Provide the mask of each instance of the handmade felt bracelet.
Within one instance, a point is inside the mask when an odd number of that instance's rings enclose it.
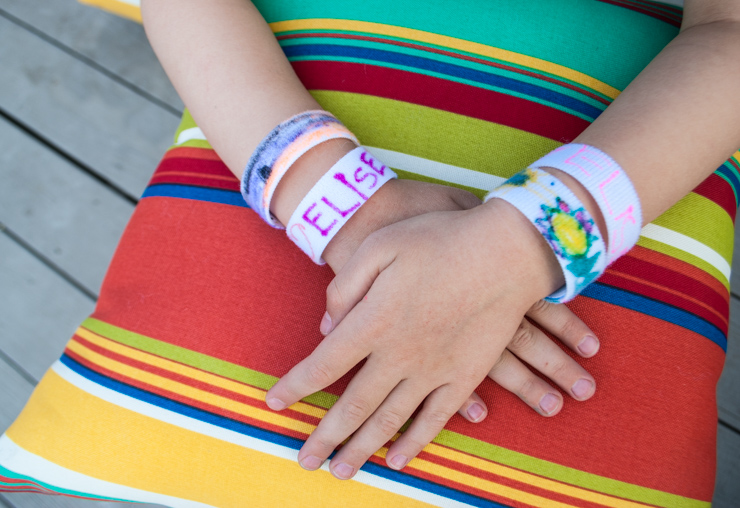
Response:
[[[270,212],[271,199],[279,182],[295,161],[315,146],[331,139],[344,138],[352,141],[359,145],[357,138],[337,119],[327,111],[318,110],[304,112],[290,118],[273,129],[261,142],[252,155],[245,169],[241,184],[241,193],[248,205],[259,214],[262,219],[274,228],[284,228]]]
[[[639,198],[629,177],[609,155],[594,147],[582,144],[567,144],[549,153],[529,166],[535,168],[551,167],[563,171],[580,182],[593,197],[600,209],[605,221],[608,236],[607,265],[610,264],[633,247],[638,241],[642,225],[641,208]]]
[[[325,174],[320,179],[303,199],[292,215],[287,226],[287,235],[295,243],[317,264],[324,264],[322,257],[323,251],[336,234],[366,201],[384,184],[397,176],[391,169],[375,160],[364,148],[359,147],[344,156]]]
[[[515,175],[487,195],[484,201],[496,198],[507,201],[523,213],[542,235],[555,254],[563,272],[565,280],[565,286],[544,299],[554,303],[563,303],[571,300],[591,282],[603,273],[606,266],[606,247],[597,226],[582,204],[566,185],[556,178],[543,170],[529,168]]]

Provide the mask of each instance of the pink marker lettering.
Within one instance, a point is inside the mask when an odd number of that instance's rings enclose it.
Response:
[[[637,224],[633,214],[634,209],[631,204],[626,210],[614,218],[615,222],[621,223],[617,232],[615,227],[615,232],[618,233],[614,238],[610,238],[610,246],[609,250],[611,253],[615,253],[619,252],[619,257],[625,252],[620,252],[624,243],[624,231],[628,223]]]
[[[354,178],[357,183],[361,183],[362,182],[369,177],[373,177],[373,184],[368,187],[368,189],[373,189],[377,185],[378,179],[378,175],[368,172],[366,172],[361,175],[358,174],[362,171],[362,167],[358,167],[354,173]]]
[[[368,156],[368,152],[363,152],[360,157],[361,161],[367,165],[381,176],[384,176],[384,172],[386,168],[385,164],[379,169],[374,166],[374,159]]]
[[[333,210],[339,214],[344,218],[351,213],[361,206],[361,202],[357,203],[350,208],[346,210],[342,210],[338,207],[329,201],[326,197],[322,197],[322,201],[326,204]]]
[[[311,219],[308,215],[317,205],[317,203],[313,203],[304,213],[302,216],[303,219],[317,229],[318,229],[322,236],[327,236],[330,231],[338,222],[336,219],[324,229],[318,223],[319,219],[321,218],[322,214],[321,212],[316,213]]]
[[[597,167],[599,170],[604,171],[608,169],[610,165],[607,160],[602,157],[600,157],[598,153],[594,154],[598,157],[593,157],[594,153],[589,147],[585,146],[578,150],[575,154],[565,159],[564,163],[573,165],[577,167],[587,176],[591,176],[591,172],[585,166],[578,162],[578,158],[582,160],[586,163]],[[606,161],[606,165],[602,164]]]
[[[362,193],[355,187],[349,182],[343,173],[335,173],[334,178],[342,183],[351,189],[361,197],[366,202],[369,198]]]
[[[620,170],[616,170],[605,180],[599,184],[599,189],[602,196],[603,201],[607,206],[609,216],[613,215],[612,207],[608,198],[603,188],[617,178],[620,174]]]
[[[290,236],[293,241],[298,245],[305,244],[310,251],[310,255],[311,259],[315,259],[315,254],[309,238],[308,237],[305,231],[305,227],[301,224],[296,223],[291,227],[290,232]]]

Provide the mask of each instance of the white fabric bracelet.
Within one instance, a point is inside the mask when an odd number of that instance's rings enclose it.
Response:
[[[563,171],[580,182],[593,197],[600,209],[607,227],[608,241],[607,264],[610,264],[633,247],[638,241],[642,225],[642,216],[639,198],[629,178],[619,165],[609,155],[594,147],[582,144],[569,144],[556,149],[529,166],[533,168],[551,167]]]
[[[492,191],[485,197],[484,202],[494,198],[503,199],[517,208],[537,229],[554,252],[564,274],[565,286],[544,299],[553,303],[563,303],[571,300],[589,284],[603,273],[606,266],[606,246],[597,226],[580,201],[565,184],[550,174],[542,170],[529,168],[517,174]]]
[[[300,203],[292,215],[286,228],[288,237],[310,257],[316,264],[324,264],[322,257],[323,251],[337,233],[360,207],[384,184],[397,176],[391,169],[375,160],[364,148],[358,147],[344,156],[324,175],[319,180]]]

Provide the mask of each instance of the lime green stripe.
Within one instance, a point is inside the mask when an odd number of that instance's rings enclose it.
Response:
[[[663,507],[678,507],[705,508],[710,504],[618,481],[570,468],[510,450],[449,431],[443,430],[434,442],[481,458],[557,480],[616,496]],[[94,318],[88,318],[81,325],[97,334],[131,347],[196,368],[267,390],[276,382],[278,378],[142,335],[117,327]],[[337,400],[337,396],[321,392],[302,400],[323,408],[327,409]]]
[[[32,486],[41,486],[54,492],[69,496],[83,497],[116,502],[124,502],[139,503],[139,502],[121,498],[110,497],[97,495],[85,492],[76,491],[64,488],[44,482],[32,477],[14,472],[0,465],[0,474],[9,478],[25,480]],[[0,485],[4,485],[1,481]]]
[[[708,263],[701,258],[697,257],[682,250],[655,240],[649,239],[641,236],[636,245],[638,245],[675,258],[692,265],[708,273],[722,283],[729,293],[730,289],[729,280],[718,270],[712,265]]]
[[[174,135],[173,144],[177,143],[177,140],[182,131],[191,128],[198,127],[188,109],[185,109],[180,122],[176,131]]]
[[[510,127],[410,103],[355,93],[327,91],[312,91],[311,93],[322,106],[337,115],[358,137],[363,144],[416,156],[451,165],[508,178],[542,156],[561,145],[556,141]]]
[[[423,58],[454,65],[498,76],[504,77],[550,90],[587,104],[602,111],[606,108],[605,104],[585,95],[581,92],[530,76],[525,75],[503,69],[444,55],[434,54],[421,50],[396,46],[376,42],[339,39],[315,38],[281,40],[281,46],[298,46],[306,44],[317,44],[374,49]],[[408,67],[418,74],[439,76],[458,82],[458,78],[445,74],[432,73],[424,69]],[[306,56],[290,59],[292,60],[334,59],[323,55],[316,57]],[[373,61],[373,65],[388,66],[393,65],[386,62],[379,62],[372,60],[367,61]],[[483,87],[482,83],[471,81],[470,83]],[[507,93],[512,93],[510,90],[500,89]]]
[[[383,62],[383,67],[421,74],[468,85],[483,89],[490,90],[511,96],[517,97],[532,102],[538,103],[567,113],[589,122],[591,122],[595,119],[579,112],[555,103],[507,89],[502,88],[445,74],[420,69],[413,67]],[[359,58],[323,56],[319,60],[325,61],[347,62],[371,65],[377,65],[378,61]],[[300,57],[290,57],[289,61],[293,62],[304,61],[316,61],[318,57],[310,56],[304,56]]]
[[[212,149],[212,148],[209,142],[205,140],[190,140],[186,142],[172,147],[171,148],[191,147],[196,148]]]
[[[639,502],[651,504],[663,507],[678,508],[708,508],[710,503],[692,499],[596,475],[564,466],[548,461],[536,458],[443,429],[434,442],[458,450],[492,461],[542,476],[606,494]]]
[[[316,18],[359,20],[411,28],[471,41],[539,58],[580,71],[622,90],[677,33],[678,29],[652,17],[624,8],[600,2],[587,2],[576,0],[532,0],[525,2],[513,2],[509,0],[493,0],[483,3],[473,0],[459,0],[453,9],[443,3],[432,3],[420,0],[379,0],[375,2],[348,2],[340,0],[325,0],[321,2],[256,0],[255,4],[268,22]],[[568,40],[568,44],[552,43],[559,35]]]
[[[721,255],[730,265],[732,260],[734,233],[734,226],[731,218],[723,208],[708,198],[692,192],[686,196],[659,217],[652,223],[665,227],[694,239],[706,245]]]

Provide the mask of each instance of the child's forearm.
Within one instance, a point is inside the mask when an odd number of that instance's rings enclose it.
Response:
[[[303,111],[321,108],[298,79],[269,27],[255,7],[247,0],[142,0],[142,15],[148,38],[173,84],[210,143],[230,170],[240,178],[251,155],[261,140],[276,126],[288,118]],[[293,169],[286,174],[274,195],[271,210],[284,225],[302,197],[329,167],[355,146],[348,140],[331,140],[320,145],[297,161]]]
[[[680,33],[625,90],[603,114],[577,138],[577,142],[596,146],[612,156],[628,173],[640,197],[643,211],[643,223],[650,222],[687,194],[733,154],[740,146],[740,21],[722,21],[709,24],[694,25]]]

